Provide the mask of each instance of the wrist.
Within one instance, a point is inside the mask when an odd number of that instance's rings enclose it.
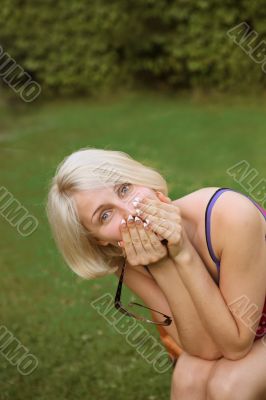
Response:
[[[158,280],[165,279],[166,276],[169,276],[169,273],[172,273],[176,268],[174,260],[169,257],[164,257],[163,259],[158,261],[158,262],[151,264],[149,264],[149,270],[153,276],[156,281]]]
[[[174,260],[175,265],[181,265],[190,264],[192,260],[192,257],[190,252],[186,251],[181,251],[178,255],[174,257],[173,262]]]
[[[173,260],[167,254],[166,256],[159,260],[153,263],[149,264],[149,266],[151,269],[152,270],[164,268],[168,265],[171,264],[173,264]]]
[[[182,249],[173,259],[173,260],[176,265],[180,265],[189,264],[193,261],[193,257],[195,250],[193,246],[189,243],[184,247]]]

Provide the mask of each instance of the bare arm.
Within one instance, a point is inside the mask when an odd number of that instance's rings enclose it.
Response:
[[[218,218],[217,225],[219,229],[217,233],[221,251],[221,263],[220,288],[215,284],[198,253],[190,242],[182,225],[180,209],[171,203],[165,204],[152,199],[144,199],[138,205],[144,218],[151,220],[153,230],[168,240],[168,250],[173,260],[173,264],[151,266],[153,275],[167,298],[175,319],[182,343],[186,351],[193,354],[198,347],[193,347],[193,340],[192,329],[193,319],[198,314],[200,325],[196,319],[195,329],[201,337],[200,343],[204,343],[200,357],[205,358],[205,348],[209,349],[207,356],[215,359],[223,357],[234,360],[244,357],[252,347],[256,328],[258,324],[265,298],[266,257],[265,238],[265,226],[257,209],[247,199],[229,198],[216,206],[216,211],[213,216],[213,220]],[[180,283],[178,276],[189,294],[194,307],[187,307],[189,302],[182,308],[180,304],[181,298],[184,302],[185,294],[179,297]],[[242,302],[240,313],[234,314],[231,305],[238,309],[238,302],[241,297],[249,301],[248,305]],[[249,316],[248,321],[243,319],[249,305],[258,311]],[[189,320],[184,317],[185,312],[190,314]],[[186,326],[188,330],[183,336],[183,330]]]
[[[223,212],[220,224],[220,232],[226,232],[223,243],[221,260],[220,289],[211,278],[197,253],[192,251],[183,258],[176,257],[176,267],[186,288],[189,292],[203,324],[216,343],[224,357],[233,360],[243,358],[250,350],[253,345],[255,333],[260,317],[265,299],[266,255],[264,229],[256,209],[250,204],[243,204],[239,203],[236,210],[231,206],[231,214]],[[163,271],[158,273],[162,281]],[[241,298],[248,301],[241,304]],[[233,311],[232,305],[236,306],[236,311]],[[242,309],[238,309],[241,305]]]
[[[196,356],[209,360],[217,359],[222,357],[221,353],[202,322],[196,309],[191,297],[180,276],[177,268],[172,260],[169,258],[162,263],[158,262],[150,266],[150,270],[160,288],[163,292],[168,302],[173,315],[183,349],[190,354]],[[194,269],[192,265],[190,269]]]
[[[172,313],[166,298],[164,294],[156,282],[142,266],[127,266],[125,270],[124,280],[124,284],[138,296],[143,300],[147,307],[152,308],[172,317],[172,323],[168,326],[164,326],[165,331],[169,334],[180,348],[182,348],[181,342],[179,336],[174,320]],[[160,316],[157,315],[159,314],[151,312],[154,321],[159,321]],[[119,277],[121,273],[121,267],[114,273]]]

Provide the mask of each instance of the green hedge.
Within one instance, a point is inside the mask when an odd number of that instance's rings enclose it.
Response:
[[[228,90],[234,88],[263,88],[265,84],[265,75],[260,65],[255,62],[225,34],[232,27],[244,21],[259,33],[259,39],[265,37],[265,26],[266,4],[263,0],[235,0],[223,2],[216,0],[44,0],[1,0],[0,27],[0,44],[42,87],[42,93],[49,96],[62,95],[79,95],[97,93],[102,90],[114,90],[120,86],[134,85],[171,88],[175,90],[180,89],[211,89]]]

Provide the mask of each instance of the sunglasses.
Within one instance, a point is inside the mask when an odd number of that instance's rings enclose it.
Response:
[[[116,309],[117,309],[122,313],[126,315],[134,318],[140,321],[143,321],[149,323],[166,326],[170,325],[172,321],[172,318],[158,311],[148,307],[136,302],[131,302],[127,305],[129,306],[133,306],[134,305],[142,307],[148,309],[157,313],[161,315],[165,318],[165,320],[160,322],[150,320],[145,318],[141,316],[136,315],[125,308],[121,302],[121,296],[123,280],[126,262],[126,258],[124,258],[123,267],[122,265],[122,270],[119,281],[115,297],[114,305]]]

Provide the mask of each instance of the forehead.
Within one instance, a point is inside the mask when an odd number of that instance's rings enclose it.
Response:
[[[107,187],[103,188],[86,190],[73,193],[73,197],[77,206],[78,211],[80,215],[84,213],[85,210],[91,214],[94,210],[100,203],[106,201],[109,197],[110,199],[110,195],[113,191],[113,187]]]

